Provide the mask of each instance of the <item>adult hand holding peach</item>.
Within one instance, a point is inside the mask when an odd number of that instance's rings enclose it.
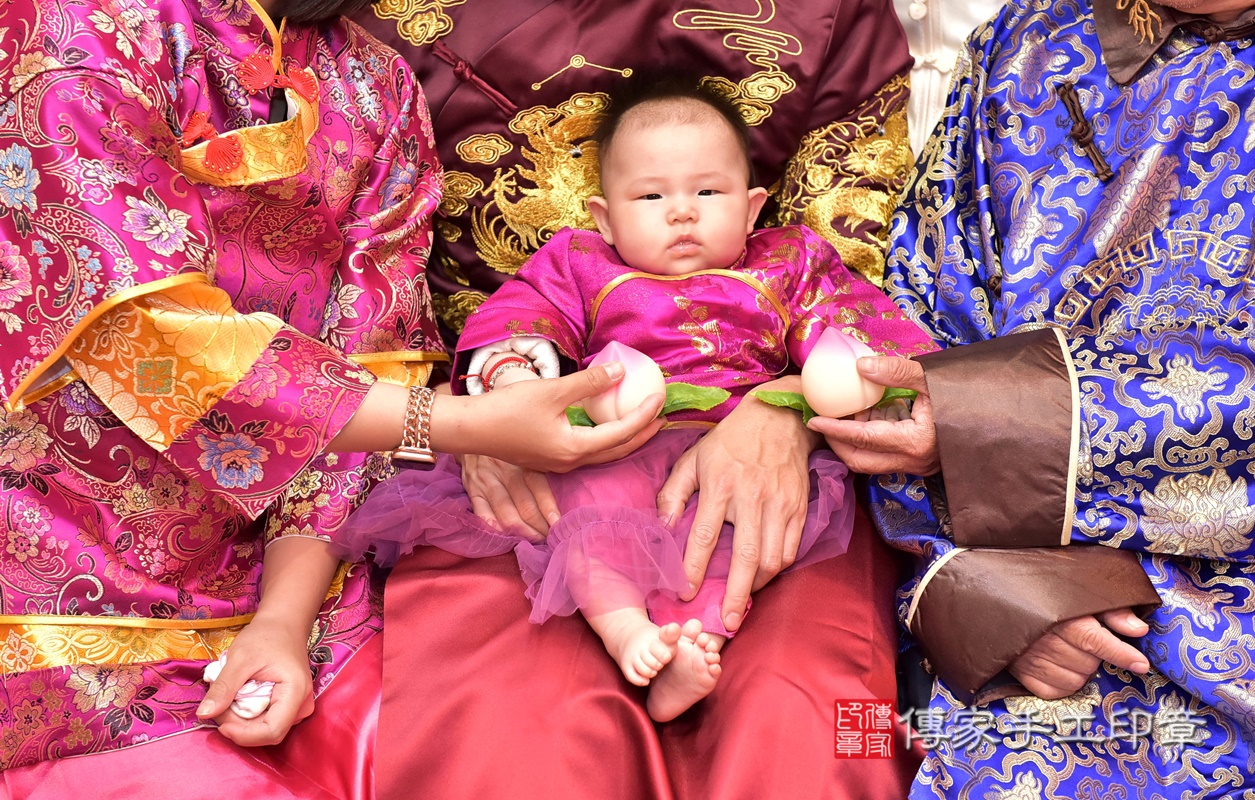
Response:
[[[941,468],[931,402],[922,366],[917,361],[894,357],[864,357],[857,360],[857,368],[861,376],[874,382],[914,390],[917,394],[909,414],[894,414],[878,419],[868,412],[861,412],[853,419],[813,418],[808,423],[809,428],[824,435],[833,452],[854,472],[867,474],[902,473],[926,476],[938,473]]]
[[[582,404],[589,417],[598,425],[617,420],[643,404],[650,396],[666,393],[666,383],[661,369],[653,359],[637,350],[613,340],[589,362],[589,368],[616,361],[623,365],[625,373],[621,381],[603,392],[585,399]]]
[[[801,374],[803,397],[819,416],[834,418],[844,417],[869,408],[879,402],[884,394],[885,387],[863,377],[857,367],[859,357],[875,357],[879,355],[865,344],[833,327],[825,329],[808,355]]]

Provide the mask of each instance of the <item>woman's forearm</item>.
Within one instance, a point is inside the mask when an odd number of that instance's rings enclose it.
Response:
[[[623,365],[614,363],[551,379],[522,382],[505,391],[470,397],[437,393],[430,413],[428,442],[431,450],[455,455],[471,453],[489,456],[541,471],[568,471],[576,466],[620,458],[648,440],[663,424],[656,418],[664,398],[660,392],[621,419],[591,428],[571,427],[566,414],[569,405],[607,390],[623,378]],[[357,411],[331,443],[329,451],[388,451],[396,449],[402,440],[409,389],[380,382],[371,387]]]
[[[409,390],[401,386],[380,381],[371,388],[356,412],[327,448],[329,452],[365,452],[388,451],[396,449],[402,441]],[[455,454],[481,451],[482,425],[476,425],[472,420],[476,413],[476,402],[479,398],[452,395],[438,388],[431,414],[430,431],[430,444],[433,451]]]
[[[330,553],[328,541],[302,536],[289,536],[272,541],[265,552],[260,604],[254,621],[267,621],[278,622],[306,637],[324,601],[340,560]]]

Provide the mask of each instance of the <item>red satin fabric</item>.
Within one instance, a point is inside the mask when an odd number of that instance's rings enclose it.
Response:
[[[517,566],[510,555],[468,560],[426,547],[400,562],[387,584],[384,698],[376,763],[379,800],[420,797],[541,799],[584,798],[614,799],[777,798],[903,798],[919,762],[914,754],[891,760],[841,761],[834,758],[834,700],[895,698],[893,593],[897,565],[859,510],[848,553],[780,577],[755,595],[755,614],[725,650],[723,677],[714,693],[686,716],[656,729],[642,708],[643,691],[629,685],[580,617],[555,617],[542,626],[531,625]]]
[[[375,636],[352,658],[318,699],[314,714],[294,728],[280,746],[259,748],[240,748],[214,730],[200,729],[141,745],[106,753],[44,762],[0,773],[0,800],[69,800],[80,797],[95,800],[219,800],[223,798],[248,798],[252,800],[369,800],[374,796],[373,749],[378,725],[382,636]]]

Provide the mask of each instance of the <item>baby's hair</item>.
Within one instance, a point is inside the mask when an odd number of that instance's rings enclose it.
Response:
[[[604,164],[614,138],[619,133],[623,120],[631,111],[647,104],[657,104],[641,122],[646,125],[693,122],[703,118],[700,112],[695,114],[685,101],[697,103],[718,114],[732,129],[746,161],[749,186],[755,186],[755,172],[751,155],[751,139],[749,129],[735,104],[725,96],[703,84],[699,78],[669,74],[661,77],[655,74],[635,77],[611,95],[606,108],[602,111],[593,139],[598,143],[600,160]]]

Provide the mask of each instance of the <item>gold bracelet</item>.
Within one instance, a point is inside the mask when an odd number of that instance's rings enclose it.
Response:
[[[430,435],[431,415],[435,400],[435,391],[429,388],[414,386],[410,390],[406,408],[403,437],[400,445],[392,454],[392,458],[396,459],[430,464],[436,462],[436,454],[430,449]]]

